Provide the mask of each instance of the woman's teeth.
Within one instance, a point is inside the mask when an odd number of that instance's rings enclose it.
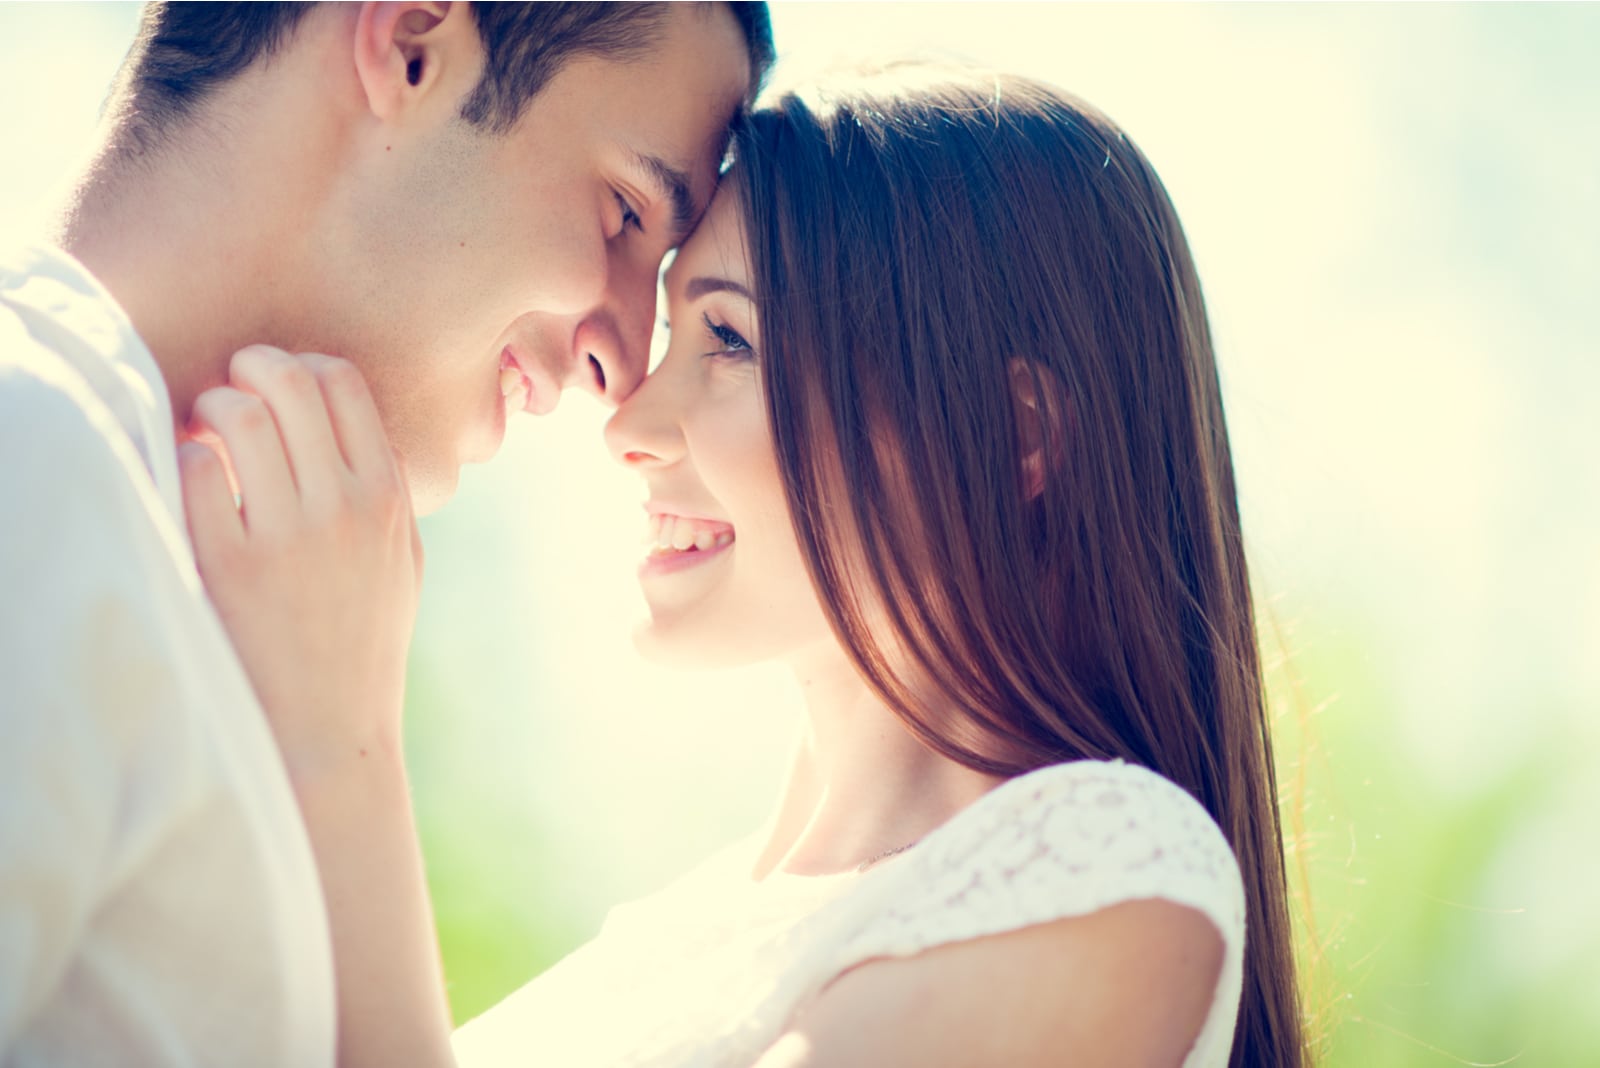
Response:
[[[708,551],[731,544],[734,539],[733,529],[726,524],[662,514],[650,517],[648,543],[654,556],[691,551]]]

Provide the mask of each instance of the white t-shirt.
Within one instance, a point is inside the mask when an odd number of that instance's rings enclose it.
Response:
[[[333,1064],[335,1048],[332,955],[319,879],[290,785],[259,705],[200,584],[184,531],[169,399],[157,366],[116,303],[75,260],[57,251],[35,247],[0,259],[0,1066],[195,1065],[318,1068]]]
[[[597,938],[455,1034],[455,1052],[462,1068],[539,1065],[682,1068],[748,1068],[835,976],[867,960],[909,956],[940,945],[1010,931],[1139,899],[1161,898],[1194,908],[1211,920],[1224,940],[1224,960],[1209,1012],[1185,1068],[1219,1068],[1228,1062],[1241,992],[1244,908],[1239,867],[1221,832],[1199,803],[1179,787],[1147,769],[1115,762],[1082,761],[1044,768],[1001,784],[907,851],[861,873],[809,878],[778,873],[756,883],[750,877],[760,843],[752,840],[727,850],[655,896],[613,910]]]

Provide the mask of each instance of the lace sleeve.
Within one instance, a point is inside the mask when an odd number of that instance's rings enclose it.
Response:
[[[1140,899],[1161,898],[1199,910],[1214,923],[1225,942],[1224,965],[1201,1045],[1227,1047],[1239,994],[1244,928],[1243,890],[1236,860],[1220,830],[1201,805],[1177,785],[1146,769],[1117,762],[1084,761],[1044,768],[1001,785],[907,853],[885,871],[879,903],[843,945],[833,975],[870,959],[908,956],[944,944],[1011,931]]]

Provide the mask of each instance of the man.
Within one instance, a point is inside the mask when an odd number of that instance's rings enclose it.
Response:
[[[7,514],[0,540],[0,920],[0,1064],[325,1065],[335,1057],[335,990],[325,906],[311,851],[288,778],[256,699],[197,581],[178,492],[175,428],[271,418],[265,406],[194,412],[195,398],[229,378],[231,354],[252,341],[343,356],[364,373],[422,511],[450,496],[460,464],[491,457],[512,411],[547,412],[569,385],[618,401],[642,378],[659,264],[709,202],[730,121],[772,55],[763,5],[381,4],[151,4],[108,107],[105,140],[63,216],[59,249],[32,249],[0,258],[0,492]],[[243,364],[294,389],[319,382],[302,363],[253,348]],[[338,975],[341,1000],[362,977]]]

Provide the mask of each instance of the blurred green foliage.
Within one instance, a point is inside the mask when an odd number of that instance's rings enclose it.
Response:
[[[1577,1068],[1594,1063],[1600,1042],[1600,943],[1589,915],[1589,885],[1570,883],[1559,871],[1522,866],[1550,844],[1543,838],[1569,784],[1593,773],[1594,757],[1558,731],[1547,731],[1478,782],[1449,782],[1443,790],[1418,771],[1392,727],[1402,713],[1357,629],[1327,628],[1304,637],[1296,654],[1278,657],[1268,675],[1276,721],[1280,779],[1301,940],[1304,997],[1325,1066],[1341,1068],[1435,1065],[1520,1065]],[[1547,932],[1568,916],[1558,961],[1550,962]],[[1507,709],[1534,725],[1559,723],[1563,717]]]

